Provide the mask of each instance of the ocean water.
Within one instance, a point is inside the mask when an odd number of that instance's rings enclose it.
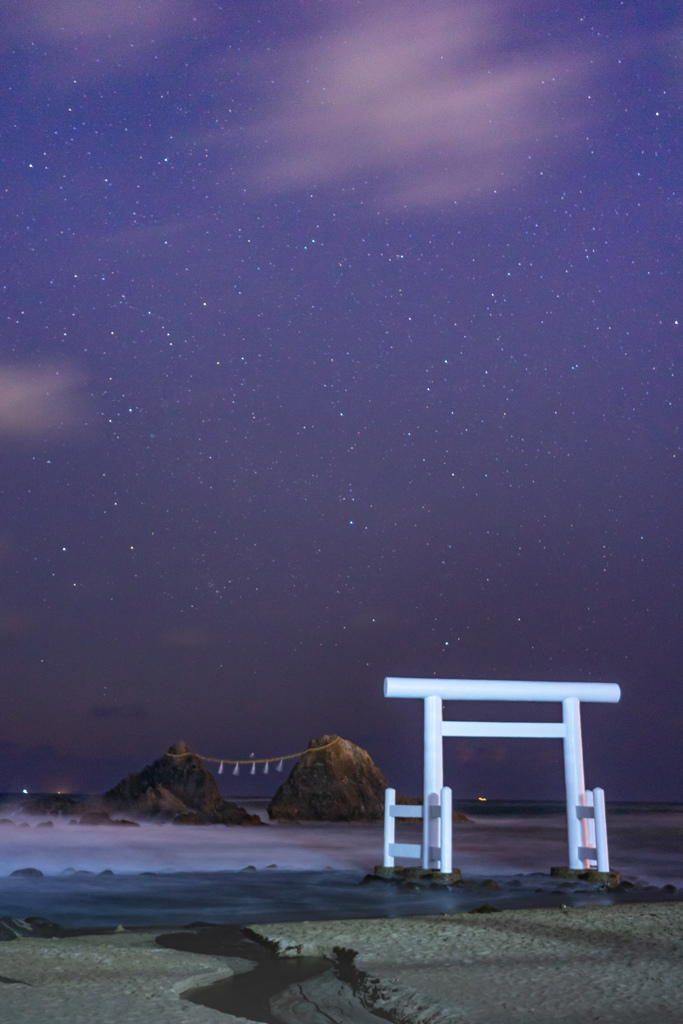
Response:
[[[0,916],[45,916],[68,927],[183,925],[199,920],[213,923],[403,915],[465,909],[491,900],[478,890],[445,892],[400,890],[395,885],[361,884],[363,877],[381,862],[382,828],[381,824],[324,823],[273,823],[260,827],[190,826],[144,823],[138,828],[74,825],[66,818],[54,818],[52,827],[40,825],[47,817],[26,816],[6,803],[0,813],[15,824],[0,826]],[[454,825],[453,861],[467,879],[501,879],[502,891],[496,898],[510,905],[558,905],[557,881],[548,879],[550,866],[567,864],[566,823],[561,803],[474,801],[457,804],[471,820]],[[638,886],[637,898],[660,898],[658,892],[644,887],[671,884],[683,890],[683,805],[641,804],[608,806],[608,824],[611,865]],[[397,839],[418,839],[419,823],[399,824]],[[245,801],[246,807],[266,820],[265,801]],[[36,867],[44,877],[11,876],[13,870]],[[592,901],[609,898],[598,893],[590,896]],[[578,891],[573,900],[589,898]]]

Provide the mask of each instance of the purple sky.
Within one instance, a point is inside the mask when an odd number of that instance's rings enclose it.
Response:
[[[384,675],[614,681],[623,688],[621,705],[584,708],[587,781],[614,798],[681,799],[681,334],[683,323],[681,208],[683,57],[680,9],[673,2],[414,2],[146,0],[27,0],[2,14],[2,333],[0,337],[0,790],[102,789],[161,754],[178,737],[208,756],[267,757],[302,749],[313,736],[335,731],[367,748],[394,784],[418,792],[422,707],[382,697]],[[557,741],[449,741],[446,774],[455,796],[562,797],[561,748]],[[463,718],[556,716],[557,708],[449,707]],[[272,790],[272,777],[226,781],[225,792]]]

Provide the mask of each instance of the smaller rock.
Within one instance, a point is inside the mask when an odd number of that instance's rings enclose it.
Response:
[[[253,865],[249,865],[245,867],[241,869],[240,868],[241,872],[251,871],[255,871],[257,870],[255,866]]]
[[[0,826],[15,826],[15,822],[8,818],[4,818],[0,819]]]
[[[14,876],[27,877],[44,877],[43,872],[38,869],[31,867],[26,867],[28,868],[18,869],[10,873],[10,877]]]
[[[604,882],[610,885],[615,885],[619,883],[620,879],[620,873],[615,871],[603,872],[593,869],[577,869],[564,866],[556,866],[550,868],[550,876],[556,878],[571,879],[592,882]]]
[[[78,824],[85,825],[106,825],[124,827],[141,827],[139,822],[126,819],[112,819],[108,812],[99,810],[91,810],[82,815]]]
[[[578,874],[578,869],[573,869],[566,866],[555,866],[550,868],[550,877],[572,878],[576,878]]]
[[[76,813],[80,810],[86,810],[86,801],[82,798],[75,798],[65,794],[46,794],[30,797],[21,804],[23,812],[32,815],[48,814],[53,815]]]
[[[112,824],[112,820],[109,814],[105,811],[92,810],[85,813],[80,817],[79,824],[82,825],[95,825]]]
[[[4,924],[5,923],[0,919],[0,942],[8,941],[12,941],[17,940],[18,936],[13,929]]]
[[[499,908],[494,907],[488,904],[484,904],[467,912],[470,914],[487,914],[500,912]]]
[[[61,937],[64,933],[64,929],[60,924],[38,916],[30,916],[25,919],[27,924],[31,926],[31,937],[48,938]]]
[[[667,893],[674,894],[678,892],[678,890],[676,886],[672,884],[666,884],[662,887],[662,891]]]
[[[378,865],[374,867],[374,876],[381,879],[388,880],[396,880],[401,878],[405,874],[405,870],[403,867],[397,866],[388,867],[383,865]]]
[[[405,878],[420,880],[425,883],[434,880],[442,882],[456,883],[462,881],[462,874],[459,868],[455,868],[449,873],[444,873],[435,869],[427,869],[420,867],[408,867],[406,868],[395,868],[394,871],[401,872]],[[387,877],[386,872],[392,869],[384,869],[381,873],[382,877]]]
[[[266,870],[273,869],[277,869],[277,864],[273,863],[272,864],[266,865]]]
[[[102,875],[106,876],[110,876],[114,875],[114,872],[110,869],[105,869],[98,873],[102,876]]]
[[[38,823],[35,827],[38,828],[54,828],[54,824],[52,821],[48,820],[43,822]]]

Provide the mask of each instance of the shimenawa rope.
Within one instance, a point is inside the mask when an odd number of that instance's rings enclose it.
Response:
[[[339,741],[339,736],[326,744],[313,748],[309,748],[303,751],[287,755],[256,759],[250,758],[238,760],[223,758],[209,757],[190,751],[180,754],[167,752],[167,756],[173,757],[198,756],[201,760],[215,763],[235,765],[242,765],[263,764],[273,762],[279,762],[300,757],[308,753],[316,753],[330,747]]]

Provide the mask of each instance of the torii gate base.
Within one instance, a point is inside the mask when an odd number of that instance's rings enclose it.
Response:
[[[609,872],[609,862],[604,793],[603,789],[585,790],[580,714],[580,701],[617,703],[621,695],[619,686],[611,683],[585,683],[385,678],[384,696],[424,699],[424,779],[422,807],[395,805],[395,789],[386,790],[383,867],[392,869],[395,857],[419,858],[423,869],[451,873],[452,829],[451,790],[443,785],[443,736],[486,737],[559,738],[563,739],[570,871],[589,870],[594,864],[599,872]],[[442,700],[553,701],[562,702],[563,716],[561,723],[442,721]],[[396,844],[395,840],[395,817],[422,817],[423,835],[421,844]]]

